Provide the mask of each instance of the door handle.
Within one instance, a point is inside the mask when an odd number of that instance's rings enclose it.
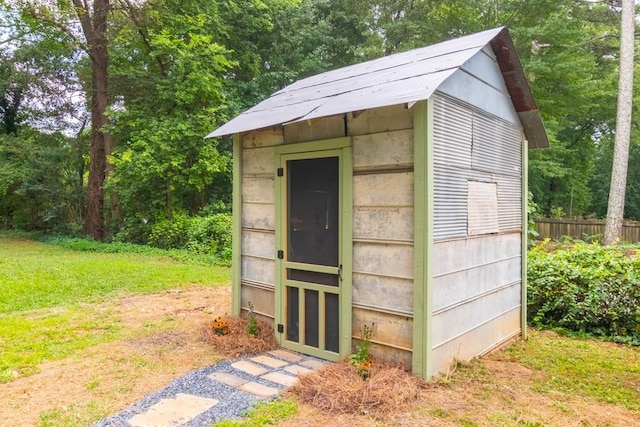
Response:
[[[338,276],[340,281],[343,281],[342,275],[342,271],[343,267],[341,263],[338,268]]]

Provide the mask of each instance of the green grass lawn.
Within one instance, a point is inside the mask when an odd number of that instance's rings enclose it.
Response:
[[[83,252],[30,240],[0,237],[0,382],[10,381],[15,370],[22,375],[33,373],[40,362],[66,357],[76,350],[118,338],[120,330],[109,312],[88,311],[83,304],[100,302],[121,295],[135,293],[149,293],[195,285],[216,286],[228,283],[230,279],[230,268],[175,261],[167,256],[124,253]]]

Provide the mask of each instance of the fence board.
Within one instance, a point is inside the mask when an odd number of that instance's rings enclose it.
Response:
[[[605,224],[605,220],[589,219],[552,219],[542,218],[535,220],[538,230],[539,238],[543,239],[549,237],[554,239],[558,239],[564,236],[568,236],[577,239],[583,239],[588,238],[592,240],[601,240],[604,234]],[[640,222],[634,221],[624,221],[621,240],[624,242],[635,243],[640,242]]]

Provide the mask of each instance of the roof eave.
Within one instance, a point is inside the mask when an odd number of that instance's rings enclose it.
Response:
[[[544,148],[549,147],[549,140],[531,90],[526,80],[524,70],[517,54],[512,40],[506,27],[505,27],[489,42],[495,55],[511,98],[514,107],[521,121],[526,138],[528,142],[529,148]]]

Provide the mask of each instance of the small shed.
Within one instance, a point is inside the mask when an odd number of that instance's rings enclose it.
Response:
[[[277,341],[286,348],[330,360],[339,360],[351,353],[365,325],[373,328],[371,339],[376,356],[405,363],[424,379],[446,370],[453,359],[470,359],[526,333],[526,230],[527,148],[548,147],[547,136],[507,28],[498,28],[316,75],[293,83],[211,133],[208,137],[233,135],[233,313],[238,314],[249,309],[273,323]]]

